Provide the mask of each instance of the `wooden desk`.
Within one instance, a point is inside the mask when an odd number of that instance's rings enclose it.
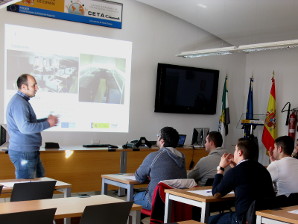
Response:
[[[207,187],[199,187],[188,189],[167,189],[165,190],[166,196],[165,207],[165,211],[164,222],[166,223],[170,221],[171,213],[172,201],[182,202],[183,203],[195,206],[201,208],[201,218],[200,222],[207,223],[210,213],[209,206],[210,208],[210,203],[223,201],[234,200],[235,196],[234,194],[229,194],[222,198],[218,199],[217,199],[211,195],[210,196],[206,196],[194,193],[189,192],[189,191],[198,190],[210,191],[211,187],[209,186]]]
[[[265,223],[266,224],[278,224],[293,223],[298,224],[298,214],[289,213],[289,211],[298,210],[298,205],[294,206],[286,207],[284,207],[278,210],[266,210],[256,211],[257,218],[256,223],[257,224]]]
[[[134,174],[132,173],[127,173],[125,174],[107,174],[101,175],[102,179],[102,189],[101,193],[105,195],[107,194],[108,186],[109,184],[112,185],[126,189],[127,189],[127,201],[133,201],[133,191],[134,185],[136,185],[140,184],[139,182],[134,179],[128,178],[134,176]]]
[[[57,208],[55,215],[55,219],[69,218],[74,217],[80,217],[82,214],[86,206],[119,202],[124,201],[110,196],[102,195],[94,195],[96,196],[85,197],[87,198],[74,197],[51,199],[38,200],[15,202],[8,202],[0,203],[0,214],[12,213],[16,212],[27,211],[42,209],[53,208]],[[131,210],[130,214],[132,217],[132,224],[140,224],[140,213],[142,206],[134,204]],[[113,214],[117,214],[114,210]]]
[[[56,179],[45,177],[42,178],[28,179],[12,179],[0,180],[0,184],[4,185],[3,189],[2,190],[2,194],[9,194],[12,192],[13,184],[16,183],[24,182],[37,181],[51,181]],[[58,180],[55,181],[57,181],[55,186],[55,190],[58,191],[62,192],[64,195],[64,197],[70,197],[71,195],[71,189],[72,185],[68,183],[63,182]]]
[[[140,148],[140,151],[134,151],[131,149],[122,149],[120,148],[113,152],[108,151],[108,149],[100,148],[85,148],[82,146],[63,146],[59,149],[43,150],[40,151],[40,156],[46,172],[46,176],[72,184],[72,192],[83,192],[98,191],[98,186],[101,186],[101,181],[98,177],[103,174],[120,173],[132,173],[138,168],[146,156],[150,153],[159,149],[156,148]],[[0,179],[14,179],[15,177],[14,171],[15,171],[13,164],[11,162],[7,153],[0,151],[0,175]],[[189,165],[192,158],[193,157],[195,163],[202,157],[207,155],[207,152],[201,148],[192,149],[192,147],[176,148],[180,151],[183,152],[186,158],[186,169],[189,169]]]

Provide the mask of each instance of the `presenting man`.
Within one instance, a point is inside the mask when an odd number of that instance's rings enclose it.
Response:
[[[291,157],[294,147],[294,141],[291,137],[287,136],[282,136],[275,139],[274,149],[269,151],[270,158],[271,162],[267,168],[271,176],[272,180],[277,192],[277,196],[280,195],[284,195],[288,196],[292,193],[298,193],[298,159]]]
[[[40,147],[42,143],[41,133],[40,132],[50,127],[56,126],[58,122],[58,118],[56,116],[50,115],[46,118],[42,119],[37,119],[33,109],[29,102],[30,98],[34,97],[38,89],[36,81],[34,77],[28,74],[22,74],[17,80],[18,92],[13,96],[8,104],[6,116],[8,131],[10,137],[8,151],[10,159],[15,167],[15,174],[17,179],[27,179],[44,176],[44,169],[39,154]]]
[[[156,152],[151,152],[144,160],[140,166],[135,173],[136,180],[141,183],[148,181],[150,181],[148,187],[146,191],[140,192],[134,195],[134,202],[140,205],[147,210],[151,210],[152,197],[154,189],[160,181],[171,179],[181,179],[186,178],[185,159],[184,154],[175,149],[178,143],[179,139],[179,134],[174,128],[170,127],[165,127],[160,130],[160,134],[158,136],[157,145],[160,149]]]
[[[221,157],[226,151],[222,149],[221,148],[223,141],[222,136],[219,132],[215,131],[211,131],[206,137],[205,150],[209,153],[208,156],[204,157],[199,160],[195,166],[188,174],[188,178],[192,178],[196,180],[196,181],[200,186],[204,186],[209,178],[214,178],[214,176],[217,172],[216,167],[219,163]]]
[[[225,153],[221,158],[217,171],[213,185],[212,192],[215,197],[219,198],[224,196],[233,190],[235,194],[235,212],[224,213],[209,217],[208,224],[220,224],[229,223],[234,224],[245,223],[246,219],[246,214],[251,204],[256,200],[266,201],[273,198],[275,195],[270,175],[266,168],[255,160],[258,149],[256,144],[252,140],[241,138],[235,147],[234,155]],[[234,166],[223,176],[224,169],[230,165]]]

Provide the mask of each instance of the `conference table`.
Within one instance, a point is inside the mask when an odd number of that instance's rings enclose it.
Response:
[[[101,175],[102,181],[102,187],[101,194],[106,195],[107,195],[108,191],[108,185],[111,185],[126,189],[127,191],[127,201],[133,201],[134,185],[140,185],[141,183],[137,181],[136,180],[133,173],[120,173],[118,174],[105,174]]]
[[[8,194],[12,192],[13,186],[16,183],[39,181],[52,181],[56,179],[54,179],[47,177],[41,177],[43,178],[25,179],[10,179],[0,180],[0,185],[3,185],[3,188],[1,194]],[[63,181],[55,180],[57,181],[55,186],[55,190],[63,193],[64,197],[70,197],[71,195],[71,189],[72,185],[68,183],[62,182]]]
[[[0,214],[14,213],[16,212],[37,210],[44,209],[53,208],[57,208],[55,215],[55,219],[60,219],[64,218],[66,220],[65,223],[71,223],[69,218],[76,217],[80,217],[83,213],[86,206],[93,205],[105,204],[110,203],[123,202],[123,200],[109,196],[105,195],[93,195],[95,196],[83,197],[73,197],[61,198],[47,199],[26,201],[12,202],[6,202],[0,203]],[[139,205],[133,204],[130,214],[132,218],[132,224],[140,224],[140,212],[142,207]],[[111,211],[111,215],[117,215],[117,211]]]
[[[298,224],[298,205],[296,205],[294,206],[285,207],[281,208],[272,210],[264,210],[256,211],[256,212],[257,217],[256,224],[266,223],[264,224],[278,224],[293,223]]]
[[[166,193],[165,206],[164,223],[170,222],[171,212],[172,205],[173,201],[181,202],[190,205],[195,206],[201,208],[201,216],[200,221],[203,223],[207,223],[209,215],[210,215],[210,204],[216,202],[230,201],[235,199],[235,196],[233,192],[232,192],[221,198],[216,198],[212,195],[211,186],[207,186],[205,187],[198,187],[187,189],[166,189],[165,192]]]

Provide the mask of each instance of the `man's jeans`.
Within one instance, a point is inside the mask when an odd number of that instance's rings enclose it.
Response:
[[[40,159],[40,151],[26,152],[9,150],[8,154],[12,163],[14,164],[15,168],[15,175],[17,179],[30,179],[35,178],[44,177],[44,168]]]
[[[217,215],[211,216],[208,219],[208,224],[242,224],[242,220],[238,220],[238,219],[235,212],[228,212],[226,213],[222,213]]]
[[[151,210],[151,205],[146,195],[147,195],[147,192],[145,191],[140,192],[135,194],[133,199],[135,204],[137,204],[142,206],[142,208],[149,210]]]

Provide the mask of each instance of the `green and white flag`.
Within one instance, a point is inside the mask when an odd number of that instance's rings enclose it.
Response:
[[[217,130],[221,133],[223,138],[228,135],[228,124],[230,124],[230,123],[229,104],[228,103],[228,96],[227,81],[228,77],[226,76],[223,89],[222,100],[221,114],[219,120],[219,130]]]

